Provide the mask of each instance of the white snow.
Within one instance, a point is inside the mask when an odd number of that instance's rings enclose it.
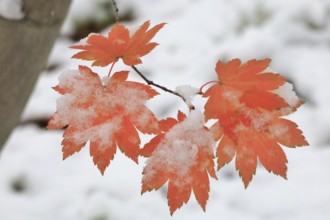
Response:
[[[289,106],[293,107],[297,105],[299,103],[299,99],[295,92],[292,84],[287,82],[286,83],[275,90],[272,92],[278,95],[284,99],[289,105]]]
[[[191,86],[192,85],[181,85],[176,87],[175,92],[176,92],[182,96],[184,98],[187,105],[190,106],[192,105],[192,101],[194,97],[195,96],[196,96],[199,91],[199,89]]]
[[[21,0],[0,0],[0,17],[2,17],[9,20],[19,20],[23,18],[24,18],[25,15],[23,11],[23,1]]]
[[[219,181],[212,180],[210,196],[205,213],[201,211],[196,202],[192,199],[171,217],[169,213],[164,190],[140,195],[143,164],[143,158],[137,166],[119,152],[103,177],[94,166],[86,148],[63,162],[61,149],[62,131],[45,131],[30,125],[17,127],[0,156],[0,219],[35,220],[89,220],[98,218],[123,220],[134,219],[138,220],[153,219],[175,220],[208,219],[237,219],[254,220],[258,219],[307,220],[313,219],[326,220],[330,219],[330,174],[329,169],[330,147],[329,136],[330,114],[330,89],[329,85],[330,55],[329,41],[330,29],[328,8],[330,4],[329,0],[290,0],[265,1],[261,0],[220,0],[216,1],[186,0],[169,1],[165,0],[128,0],[117,1],[120,12],[133,11],[135,19],[124,23],[129,27],[137,27],[147,20],[151,20],[152,25],[162,22],[168,23],[157,35],[154,41],[160,44],[153,52],[146,56],[139,68],[155,82],[173,88],[179,85],[191,84],[198,87],[206,82],[217,79],[214,70],[217,59],[227,61],[237,57],[243,60],[272,58],[271,67],[292,82],[297,94],[307,102],[288,118],[297,123],[311,145],[305,148],[285,149],[289,162],[288,167],[288,181],[270,174],[263,168],[259,168],[246,191],[235,169],[233,162],[217,173]],[[55,110],[56,99],[60,96],[50,88],[58,83],[58,74],[67,69],[76,69],[78,64],[91,65],[85,61],[69,59],[75,51],[67,48],[74,43],[62,36],[57,42],[49,60],[49,64],[60,64],[58,69],[46,71],[41,75],[23,116],[23,120],[29,120],[38,117],[49,117]],[[163,93],[148,104],[159,118],[174,117],[178,109],[185,110],[187,105],[175,96]],[[77,16],[88,14],[98,16],[94,0],[75,0],[62,35],[71,32]],[[12,183],[21,177],[27,188],[20,192],[13,191]],[[201,110],[205,101],[198,96],[194,100],[195,108]],[[92,68],[103,76],[107,75],[109,69]],[[117,63],[113,71],[128,70],[121,63]],[[141,135],[142,142],[145,143],[151,138]],[[140,80],[137,75],[129,74],[131,79]],[[261,13],[268,15],[263,19]],[[131,211],[127,213],[127,206]]]
[[[103,90],[99,81],[92,78],[86,78],[82,77],[79,70],[69,70],[62,73],[59,77],[59,88],[62,89],[69,90],[57,100],[57,117],[63,118],[61,119],[68,124],[83,126],[84,128],[88,128],[91,124],[92,119],[97,117],[98,113],[93,105],[96,102],[93,102],[94,96],[98,94],[101,95],[99,90]],[[84,140],[88,139],[88,134],[84,139]],[[89,102],[88,106],[85,105]]]
[[[261,113],[253,109],[249,108],[244,108],[243,111],[246,116],[251,120],[251,124],[255,130],[260,131],[264,130],[265,126],[270,119],[272,119],[272,115],[270,113],[269,115],[265,113]]]
[[[113,97],[109,97],[107,98],[112,99],[114,105],[124,106],[124,110],[127,114],[131,114],[137,112],[141,111],[139,110],[145,105],[143,105],[148,98],[148,94],[144,91],[137,88],[132,87],[123,85],[117,87],[113,94],[114,98]]]

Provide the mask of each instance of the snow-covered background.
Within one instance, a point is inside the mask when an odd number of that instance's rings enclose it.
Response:
[[[142,59],[144,64],[139,67],[154,81],[173,89],[179,85],[190,84],[195,87],[199,87],[204,83],[215,78],[214,68],[217,59],[228,60],[239,57],[244,61],[254,58],[260,59],[268,57],[272,59],[271,68],[277,71],[294,83],[297,92],[306,102],[298,111],[289,117],[300,125],[311,147],[291,149],[285,149],[289,161],[288,180],[269,174],[263,167],[258,167],[256,175],[246,191],[232,163],[218,173],[219,181],[212,181],[210,196],[205,214],[199,207],[193,195],[188,203],[171,217],[168,210],[166,198],[166,188],[140,196],[141,172],[145,162],[141,158],[138,166],[118,152],[103,177],[94,165],[87,148],[62,162],[61,147],[62,131],[46,131],[43,126],[55,109],[58,95],[50,88],[57,84],[59,74],[66,69],[76,69],[78,64],[91,64],[69,59],[75,51],[67,48],[84,33],[77,34],[76,27],[87,20],[100,23],[109,22],[109,8],[106,0],[75,0],[61,34],[50,57],[47,71],[41,75],[22,117],[22,123],[12,134],[0,156],[0,220],[115,220],[178,219],[183,220],[200,219],[289,219],[305,219],[330,220],[330,85],[330,0],[278,0],[274,1],[254,0],[179,0],[175,1],[157,0],[118,0],[119,9],[125,25],[134,30],[147,19],[154,25],[161,22],[167,23],[154,40],[161,44],[150,54]],[[176,97],[163,93],[148,104],[160,118],[174,116],[177,109],[187,112],[187,107]],[[202,108],[203,101],[198,98],[193,102],[198,108]],[[94,70],[106,75],[107,71],[95,67]],[[128,69],[122,65],[115,65],[117,70]],[[111,26],[107,26],[101,33],[106,33]],[[131,79],[141,80],[132,73]],[[149,137],[142,137],[143,141],[147,141]]]

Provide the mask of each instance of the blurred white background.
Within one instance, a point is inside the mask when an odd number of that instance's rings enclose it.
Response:
[[[139,67],[152,80],[173,89],[178,85],[187,84],[198,87],[208,81],[217,78],[214,71],[216,60],[221,59],[227,61],[233,58],[239,58],[243,60],[272,58],[271,68],[288,78],[293,83],[298,95],[307,102],[295,113],[289,117],[299,125],[311,147],[285,149],[289,161],[288,168],[288,181],[267,172],[261,165],[246,191],[232,163],[217,173],[219,181],[212,181],[210,195],[205,214],[199,207],[194,197],[171,217],[168,210],[166,198],[166,188],[140,196],[141,174],[144,163],[144,158],[138,166],[118,152],[103,177],[93,164],[87,146],[80,152],[63,161],[61,153],[62,131],[45,131],[45,124],[56,108],[56,99],[60,96],[50,88],[56,85],[58,74],[67,69],[76,69],[78,65],[91,63],[69,59],[75,51],[67,48],[92,30],[107,34],[113,21],[110,0],[75,0],[50,57],[47,70],[42,73],[22,117],[22,122],[12,134],[0,156],[0,220],[118,220],[175,219],[185,220],[200,219],[249,219],[254,220],[269,219],[330,220],[330,113],[330,0],[278,0],[274,1],[254,0],[179,0],[175,1],[157,0],[117,0],[122,22],[133,30],[147,20],[151,20],[152,26],[161,22],[167,23],[154,40],[161,45],[143,59],[143,64]],[[176,97],[163,93],[148,104],[159,118],[173,117],[178,109],[187,112],[186,106]],[[202,111],[203,100],[197,98],[194,104]],[[106,76],[108,69],[92,68],[101,74]],[[123,65],[118,64],[116,70],[129,69]],[[131,79],[142,81],[132,73]],[[151,137],[141,137],[145,143]]]

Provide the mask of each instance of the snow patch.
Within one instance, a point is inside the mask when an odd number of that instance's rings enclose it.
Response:
[[[144,107],[143,103],[148,99],[148,95],[146,91],[140,90],[137,88],[133,88],[125,85],[121,85],[116,88],[116,89],[111,97],[112,97],[113,102],[117,105],[124,106],[124,111],[125,109],[126,114],[131,114],[136,112],[140,112],[142,106],[143,107]]]
[[[272,92],[278,95],[284,99],[289,105],[289,106],[293,107],[297,105],[299,103],[299,99],[296,94],[294,90],[293,85],[290,83],[286,82],[286,83],[275,90]]]
[[[198,88],[193,87],[190,85],[182,85],[177,87],[176,86],[175,92],[176,92],[180,95],[185,99],[185,103],[189,106],[192,106],[192,101],[195,95],[196,96],[198,94],[199,90]]]
[[[105,77],[102,77],[101,82],[102,80],[103,86],[106,86],[108,83],[110,79],[111,78],[107,76],[103,76]]]
[[[90,33],[87,37],[80,39],[80,41],[73,46],[86,46],[90,44],[87,42],[90,37],[94,35],[99,35],[95,33]]]
[[[0,0],[0,17],[2,17],[9,20],[19,20],[23,19],[25,15],[23,11],[22,12],[23,7],[23,3],[22,0]]]

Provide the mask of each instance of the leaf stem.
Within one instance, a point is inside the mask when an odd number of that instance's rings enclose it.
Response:
[[[110,75],[114,66],[116,62],[113,62],[110,68],[108,75],[109,78],[110,76]]]
[[[210,81],[206,83],[200,87],[199,94],[203,94],[203,91],[202,91],[204,87],[211,83],[221,83],[218,81],[213,80],[215,81]]]
[[[119,10],[117,5],[116,0],[112,0],[112,3],[114,11],[114,16],[117,24],[119,21]]]
[[[137,69],[137,67],[133,65],[134,66],[131,66],[135,72],[139,74],[140,77],[149,85],[155,86],[156,87],[164,91],[172,94],[179,97],[185,102],[186,102],[185,98],[183,96],[176,92],[165,87],[155,83],[147,78],[141,71]]]

